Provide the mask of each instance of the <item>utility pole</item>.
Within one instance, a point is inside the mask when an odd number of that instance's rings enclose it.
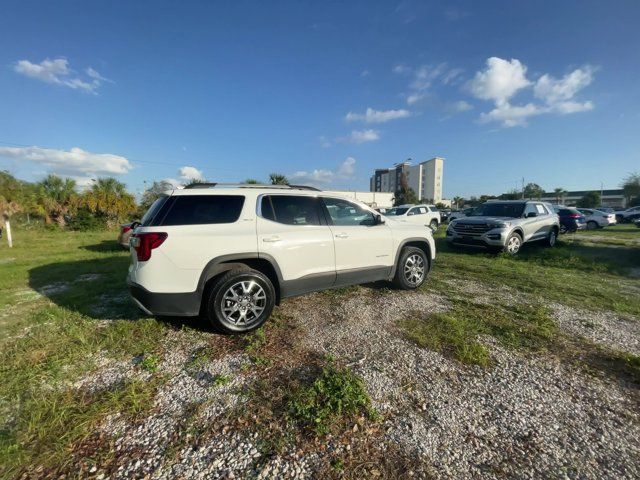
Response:
[[[522,178],[522,199],[526,198],[525,197],[524,188],[524,184],[525,180],[523,176]]]

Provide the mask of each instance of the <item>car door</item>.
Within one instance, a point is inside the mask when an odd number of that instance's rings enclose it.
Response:
[[[335,285],[346,285],[384,279],[389,277],[395,258],[393,248],[393,241],[391,229],[384,223],[377,222],[375,213],[362,206],[344,199],[323,196],[322,199],[329,224],[334,238],[336,270],[337,276]]]
[[[313,195],[270,194],[258,196],[257,240],[259,255],[274,261],[280,270],[283,282],[281,286],[282,296],[289,296],[330,287],[335,283],[335,256],[333,235],[327,223],[318,198]]]
[[[423,207],[416,206],[409,209],[406,215],[407,221],[414,224],[428,224],[427,212],[427,208]]]
[[[547,221],[545,217],[547,213],[543,205],[538,203],[528,203],[526,206],[523,214],[525,218],[523,224],[523,228],[525,235],[525,241],[543,239],[548,233]]]

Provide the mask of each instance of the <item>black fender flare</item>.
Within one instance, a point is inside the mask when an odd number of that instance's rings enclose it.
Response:
[[[223,255],[214,258],[208,262],[201,273],[198,283],[197,290],[201,296],[208,281],[221,273],[241,266],[244,264],[243,260],[265,260],[270,263],[277,276],[278,283],[281,284],[283,279],[281,271],[276,261],[271,255],[265,254],[259,254],[255,252],[240,253]]]
[[[430,272],[432,264],[431,251],[431,247],[429,243],[425,237],[413,237],[402,240],[398,246],[397,249],[393,266],[390,274],[390,278],[394,278],[395,274],[402,249],[409,243],[416,242],[424,243],[426,245],[427,253],[427,259],[429,270]]]

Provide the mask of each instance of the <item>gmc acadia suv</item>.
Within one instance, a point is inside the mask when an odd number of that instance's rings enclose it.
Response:
[[[435,258],[435,244],[429,227],[396,222],[385,218],[364,204],[305,187],[197,184],[192,187],[168,192],[152,205],[131,237],[131,262],[127,281],[133,301],[147,314],[173,316],[195,316],[202,313],[220,330],[227,333],[249,332],[264,323],[281,299],[320,290],[389,279],[402,289],[415,289],[425,281]]]
[[[501,250],[513,255],[517,254],[523,243],[535,241],[544,241],[550,248],[555,245],[560,228],[558,216],[550,204],[538,201],[526,201],[491,201],[478,206],[465,217],[454,220],[450,223],[446,233],[446,240],[453,245],[483,246],[495,250]]]

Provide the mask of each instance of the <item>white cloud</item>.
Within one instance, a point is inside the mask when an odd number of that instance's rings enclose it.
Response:
[[[527,125],[527,119],[532,116],[545,113],[544,109],[532,103],[529,103],[523,106],[515,106],[511,105],[507,102],[496,106],[497,107],[487,113],[482,113],[479,120],[483,123],[486,123],[494,121],[502,123],[504,127],[508,127],[523,126]]]
[[[430,96],[429,91],[436,82],[446,85],[454,83],[459,78],[463,71],[461,68],[449,68],[446,62],[444,62],[434,66],[424,65],[414,69],[407,69],[408,72],[412,73],[410,82],[408,86],[408,92],[404,94],[408,105],[414,105],[424,100]]]
[[[448,105],[448,109],[453,112],[456,113],[461,113],[473,109],[473,106],[467,102],[463,100],[461,100]]]
[[[184,188],[184,187],[183,183],[179,180],[172,178],[166,178],[162,180],[168,183],[175,189],[180,189]]]
[[[370,129],[365,130],[356,130],[352,131],[347,140],[352,143],[359,144],[378,140],[380,138],[379,134],[376,130]]]
[[[351,177],[354,173],[356,160],[352,157],[347,157],[339,166],[337,170],[337,174],[344,177]]]
[[[595,69],[589,65],[575,70],[561,78],[557,79],[548,74],[541,75],[534,83],[526,77],[527,67],[515,58],[509,61],[495,57],[487,59],[487,66],[485,70],[477,72],[474,78],[468,85],[469,90],[476,98],[493,101],[495,107],[487,113],[482,113],[479,120],[483,123],[490,122],[500,122],[505,127],[525,126],[529,117],[545,114],[570,114],[591,110],[595,107],[592,101],[581,102],[574,100],[575,95],[584,88],[592,83]],[[521,105],[512,105],[511,100],[518,92],[533,87],[533,97],[541,102],[531,102]]]
[[[348,157],[343,161],[342,161],[335,171],[324,169],[315,169],[312,171],[298,171],[288,176],[295,182],[317,184],[326,184],[338,179],[347,179],[352,177],[355,171],[356,160],[352,157]]]
[[[179,174],[182,181],[187,182],[194,180],[197,181],[203,181],[204,177],[203,172],[192,166],[184,166],[179,169]]]
[[[34,146],[32,147],[0,147],[0,157],[3,157],[36,164],[45,167],[52,173],[76,179],[80,185],[91,179],[99,176],[118,175],[126,173],[133,168],[130,162],[126,157],[112,154],[100,154],[88,152],[78,147],[71,148],[69,151],[43,148]]]
[[[485,70],[477,72],[473,80],[470,81],[469,86],[470,90],[475,97],[485,100],[492,100],[498,105],[505,103],[520,90],[531,85],[531,83],[526,77],[526,68],[518,59],[513,59],[509,61],[496,57],[490,57],[486,62],[487,66]]]
[[[360,75],[361,77],[365,77],[370,75],[370,71],[365,69],[366,70],[361,71]]]
[[[366,123],[384,123],[392,120],[409,117],[412,113],[405,109],[390,110],[382,111],[375,110],[371,108],[368,108],[364,114],[360,114],[351,112],[348,113],[345,118],[347,122],[351,122],[362,121]]]
[[[97,95],[97,91],[103,82],[107,81],[111,82],[90,66],[84,70],[88,78],[83,79],[76,75],[75,73],[69,66],[68,60],[64,58],[51,59],[47,58],[39,63],[33,63],[28,60],[20,60],[14,66],[14,71],[25,76],[42,81],[47,83],[59,85]]]
[[[587,111],[593,109],[593,103],[589,101],[583,103],[572,101],[573,97],[581,90],[592,83],[595,70],[592,66],[587,66],[577,69],[558,80],[547,74],[540,77],[537,81],[534,87],[534,96],[539,99],[545,102],[550,108],[558,113],[565,114]]]
[[[396,64],[392,69],[393,72],[397,74],[404,75],[408,74],[411,72],[411,68],[403,64]]]

